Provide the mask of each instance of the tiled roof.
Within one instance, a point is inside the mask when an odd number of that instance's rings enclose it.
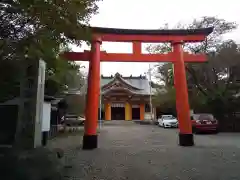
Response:
[[[121,77],[124,81],[132,86],[133,86],[138,89],[140,89],[137,93],[144,95],[150,95],[150,84],[148,80],[145,76],[126,76],[128,77],[121,76]],[[119,76],[119,73],[116,73],[115,76],[101,76],[101,81],[100,83],[101,87],[108,84],[109,83],[114,80],[114,77],[118,74]],[[84,95],[87,91],[87,79],[86,81],[86,85],[81,88],[81,91]],[[151,88],[152,95],[154,95],[157,91],[157,89],[155,88]]]
[[[132,76],[126,77],[122,76],[118,73],[116,73],[115,76],[109,76],[107,77],[101,76],[101,86],[102,88],[105,84],[106,85],[112,81],[113,81],[116,76],[120,76],[125,82],[138,89],[141,89],[135,92],[138,94],[146,95],[150,95],[150,84],[148,80],[145,76],[131,77]],[[152,94],[154,94],[154,90],[152,87]]]

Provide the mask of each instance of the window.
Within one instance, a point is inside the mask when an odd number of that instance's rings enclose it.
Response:
[[[151,112],[150,104],[145,104],[145,112]]]

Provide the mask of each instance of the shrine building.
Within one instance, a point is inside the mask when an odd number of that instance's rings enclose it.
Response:
[[[123,77],[121,74],[117,73],[113,76],[101,76],[101,93],[102,97],[101,101],[102,107],[102,115],[101,119],[108,120],[143,120],[155,118],[155,109],[153,106],[151,112],[151,98],[155,91],[155,88],[150,87],[150,83],[146,76],[135,76]]]

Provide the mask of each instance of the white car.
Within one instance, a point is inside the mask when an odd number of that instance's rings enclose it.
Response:
[[[161,118],[158,119],[158,122],[159,126],[166,128],[170,128],[172,127],[177,128],[178,126],[178,121],[174,116],[170,115],[162,115]]]

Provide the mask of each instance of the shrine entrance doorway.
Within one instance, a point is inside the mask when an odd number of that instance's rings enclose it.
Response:
[[[111,120],[125,120],[125,107],[124,103],[112,103],[111,106]]]
[[[125,120],[125,108],[123,107],[111,107],[111,120]]]
[[[132,108],[132,119],[135,120],[140,120],[141,119],[140,116],[140,107],[137,105],[133,105]]]

